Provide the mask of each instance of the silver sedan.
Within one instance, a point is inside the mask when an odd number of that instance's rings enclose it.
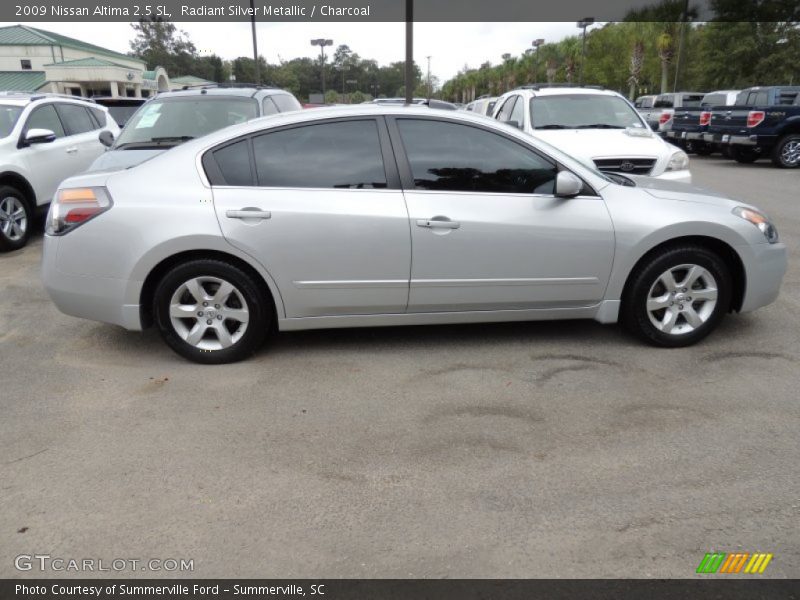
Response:
[[[248,357],[273,330],[583,318],[609,323],[619,322],[648,343],[666,347],[687,346],[710,334],[726,313],[751,311],[775,301],[787,266],[787,252],[769,218],[756,208],[686,185],[639,177],[604,174],[511,127],[466,113],[418,107],[361,105],[275,115],[231,127],[187,143],[134,168],[72,177],[61,184],[48,215],[42,279],[52,299],[64,313],[139,330],[154,323],[169,346],[182,356],[203,363],[225,363]]]

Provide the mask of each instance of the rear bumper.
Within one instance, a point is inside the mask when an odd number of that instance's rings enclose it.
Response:
[[[772,244],[765,243],[754,245],[749,245],[738,248],[740,256],[745,259],[746,283],[745,292],[741,312],[749,312],[770,304],[777,299],[788,264],[788,255],[786,246],[782,243]]]
[[[703,140],[709,143],[713,143],[723,145],[756,146],[765,148],[769,148],[773,146],[777,139],[777,135],[771,135],[755,134],[749,135],[733,134],[711,133],[703,133]]]
[[[125,304],[125,296],[130,284],[128,280],[100,277],[82,276],[64,273],[56,267],[59,241],[57,236],[44,235],[42,271],[42,279],[45,289],[58,309],[65,314],[76,317],[118,325],[130,330],[138,331],[142,329],[139,305]]]

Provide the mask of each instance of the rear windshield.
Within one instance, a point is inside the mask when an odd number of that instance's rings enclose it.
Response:
[[[531,99],[531,107],[532,125],[534,129],[623,129],[629,127],[644,127],[639,115],[628,102],[617,96],[584,94],[564,94],[560,95],[537,96]]]
[[[702,100],[701,105],[705,107],[712,106],[726,105],[727,95],[725,94],[718,94],[708,94],[704,96]]]
[[[12,131],[23,109],[22,107],[13,105],[6,105],[0,104],[0,138],[7,137]]]
[[[674,105],[674,101],[672,95],[665,95],[663,96],[658,96],[655,100],[654,107],[659,108],[672,108]]]
[[[186,140],[199,137],[231,125],[241,123],[258,116],[258,103],[253,98],[224,96],[195,95],[184,97],[174,97],[153,100],[143,105],[129,121],[117,141],[117,146],[124,144],[155,141],[167,139]]]
[[[703,95],[699,94],[693,95],[684,95],[682,98],[682,107],[699,107],[703,99]]]

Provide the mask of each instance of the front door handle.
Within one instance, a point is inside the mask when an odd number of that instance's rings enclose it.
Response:
[[[271,219],[271,212],[253,208],[245,208],[247,209],[235,210],[226,210],[226,217],[234,219]]]
[[[66,149],[66,153],[71,154],[77,153],[78,151],[78,147],[71,147]]]
[[[460,228],[460,223],[455,221],[447,220],[442,220],[438,218],[434,218],[432,219],[418,219],[416,222],[417,226],[427,228],[450,229],[456,229]]]

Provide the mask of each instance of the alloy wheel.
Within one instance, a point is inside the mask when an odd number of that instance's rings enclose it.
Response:
[[[800,140],[793,140],[786,143],[781,150],[781,159],[784,164],[788,166],[796,166],[800,161]]]
[[[671,268],[660,275],[652,285],[648,294],[646,310],[651,323],[661,332],[671,335],[680,335],[689,333],[699,328],[712,316],[718,300],[719,292],[716,280],[706,268],[693,264],[683,264]]]
[[[8,196],[0,200],[0,232],[8,239],[15,242],[24,238],[28,224],[28,217],[24,206],[21,200],[13,196]]]
[[[201,350],[212,351],[228,348],[237,343],[246,332],[250,318],[248,308],[241,292],[229,282],[217,277],[196,277],[181,284],[171,297],[169,309],[170,320],[175,331],[183,340],[192,346]]]

